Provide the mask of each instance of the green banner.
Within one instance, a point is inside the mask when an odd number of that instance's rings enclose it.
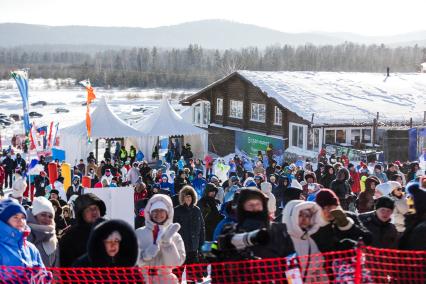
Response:
[[[262,151],[265,155],[267,147],[271,144],[272,145],[274,154],[280,156],[284,153],[284,141],[279,139],[273,138],[266,136],[247,133],[236,131],[235,134],[235,149],[237,153],[240,152],[246,153],[249,157],[257,157],[258,151]]]

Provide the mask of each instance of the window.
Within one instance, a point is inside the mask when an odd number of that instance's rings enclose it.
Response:
[[[193,123],[196,124],[200,124],[201,122],[201,105],[199,104],[195,105],[194,104],[193,111]]]
[[[205,102],[205,103],[202,104],[203,108],[203,125],[209,125],[210,123],[210,103]]]
[[[210,123],[210,103],[207,101],[201,101],[196,103],[192,105],[193,110],[192,115],[192,121],[194,125],[202,126],[203,127],[207,127]]]
[[[274,125],[282,125],[282,111],[276,106],[275,105],[274,118]]]
[[[337,144],[335,143],[341,144],[346,143],[346,130],[344,129],[326,129],[325,132],[325,143],[328,144]]]
[[[229,116],[233,118],[237,118],[242,119],[243,117],[243,103],[244,102],[240,101],[231,100],[230,103],[230,114]]]
[[[336,130],[336,143],[343,144],[341,143],[346,143],[346,131],[343,129],[338,129],[340,130]]]
[[[252,103],[251,106],[251,120],[254,121],[261,122],[265,122],[265,108],[266,110],[265,104]]]
[[[223,115],[223,100],[222,98],[218,98],[217,101],[216,114],[219,115]]]
[[[313,150],[315,151],[319,151],[320,145],[320,130],[319,128],[315,128],[314,130],[313,128]]]
[[[335,131],[334,129],[332,130],[325,130],[325,143],[328,144],[334,144],[335,142]]]
[[[290,146],[293,146],[301,148],[306,149],[307,139],[307,126],[303,125],[290,123]]]
[[[372,141],[372,136],[371,134],[372,130],[370,129],[363,129],[362,132],[362,143],[371,143]]]
[[[354,145],[355,145],[361,142],[361,129],[352,129],[351,132],[351,144]]]

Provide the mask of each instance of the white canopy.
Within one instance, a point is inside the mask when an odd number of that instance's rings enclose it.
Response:
[[[135,142],[144,154],[146,159],[150,160],[154,148],[158,140],[158,136],[178,136],[183,135],[185,142],[191,144],[191,149],[195,157],[204,158],[205,154],[207,154],[207,142],[208,132],[189,123],[182,118],[171,106],[166,97],[163,97],[161,102],[159,108],[155,110],[153,114],[135,124],[134,127],[139,131],[143,133],[143,137],[137,138]]]
[[[197,135],[204,134],[206,131],[199,128],[185,121],[172,107],[168,101],[166,97],[164,97],[161,102],[159,108],[150,116],[140,121],[133,126],[145,135],[152,136],[162,136],[185,135]]]
[[[101,98],[95,110],[91,114],[91,136],[93,140],[101,138],[116,138],[139,137],[143,135],[140,132],[123,121],[112,111],[106,102],[105,98]],[[83,159],[87,156],[89,152],[93,150],[94,144],[87,144],[87,134],[86,121],[84,120],[76,124],[60,130],[61,146],[66,152],[66,161],[72,164],[76,163],[79,159]]]

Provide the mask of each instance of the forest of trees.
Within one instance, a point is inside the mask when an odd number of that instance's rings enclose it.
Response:
[[[384,45],[361,45],[349,43],[334,46],[330,45],[323,46],[307,45],[295,47],[291,46],[272,46],[263,50],[253,47],[236,50],[208,50],[196,45],[192,45],[184,49],[136,48],[127,49],[101,51],[96,53],[43,51],[32,51],[28,48],[0,48],[0,78],[5,79],[9,78],[9,73],[12,69],[30,67],[30,78],[73,78],[78,81],[89,77],[94,86],[115,87],[142,87],[193,88],[202,87],[227,74],[237,69],[268,71],[342,71],[369,72],[386,72],[386,67],[390,67],[391,72],[418,72],[419,64],[426,61],[426,48],[416,46],[391,48]]]

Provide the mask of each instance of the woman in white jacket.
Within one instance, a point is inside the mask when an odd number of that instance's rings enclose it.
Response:
[[[142,269],[146,283],[178,283],[178,278],[172,272],[173,267],[183,265],[186,255],[183,239],[178,233],[180,225],[176,223],[172,223],[174,213],[172,201],[169,196],[161,194],[155,194],[148,202],[145,208],[145,226],[136,230],[140,252],[140,256],[138,264]],[[166,266],[168,267],[156,268],[159,266]]]
[[[284,208],[282,221],[286,225],[288,234],[289,234],[293,243],[297,256],[299,256],[301,274],[305,283],[326,283],[328,280],[326,276],[326,272],[323,267],[324,263],[324,260],[318,247],[312,236],[317,233],[321,226],[325,225],[325,222],[322,217],[322,209],[314,202],[298,200],[291,200]]]

